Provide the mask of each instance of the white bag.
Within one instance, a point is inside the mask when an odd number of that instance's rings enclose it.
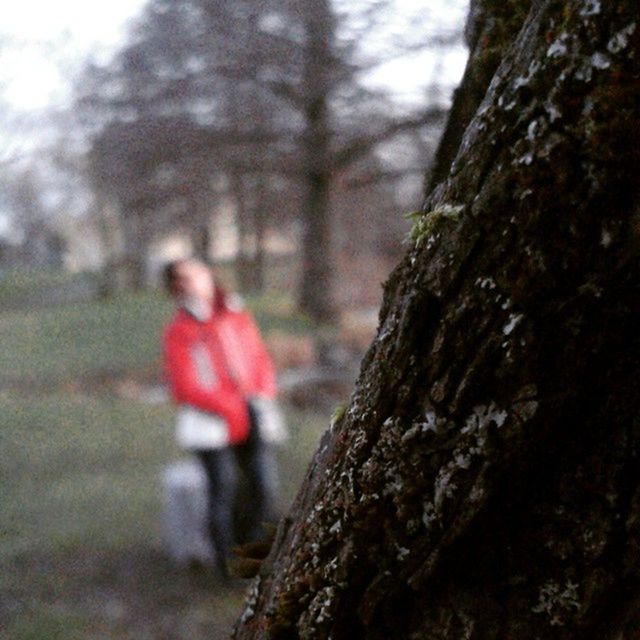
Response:
[[[249,399],[249,404],[254,411],[260,436],[263,441],[270,444],[278,444],[287,440],[288,435],[283,415],[276,401],[271,399],[256,396]]]
[[[182,405],[178,409],[176,421],[176,440],[181,447],[187,450],[200,450],[219,449],[228,446],[229,442],[228,432],[225,420],[216,415],[202,411],[186,405]]]

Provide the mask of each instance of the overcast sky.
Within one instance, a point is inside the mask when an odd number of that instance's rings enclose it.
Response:
[[[10,110],[0,111],[0,163],[8,160],[25,168],[41,157],[48,157],[39,150],[51,148],[63,137],[67,139],[70,132],[62,129],[55,113],[70,106],[72,80],[90,57],[99,62],[106,62],[125,41],[128,26],[141,12],[147,0],[108,0],[101,2],[86,0],[0,0],[2,10],[0,25],[0,106],[8,104]],[[382,22],[381,31],[370,36],[374,49],[390,42],[425,36],[430,28],[440,31],[462,28],[469,0],[390,0],[394,6]],[[466,61],[466,51],[462,46],[437,59],[431,53],[423,52],[384,66],[369,77],[370,84],[391,88],[398,103],[420,100],[434,73],[444,76],[451,87],[457,83]],[[347,7],[349,11],[358,6],[358,0],[333,0],[337,6]],[[6,231],[7,220],[0,207],[0,234]]]
[[[92,2],[88,0],[3,0],[4,7],[0,29],[0,82],[5,83],[5,96],[13,106],[21,110],[34,110],[64,105],[69,99],[69,78],[74,75],[88,55],[106,59],[124,39],[127,23],[140,13],[146,0],[109,0],[105,2]],[[401,37],[415,22],[417,17],[428,12],[436,24],[449,29],[463,23],[468,0],[394,0],[396,6],[386,27],[388,33],[392,32]],[[400,90],[410,97],[418,80],[425,82],[424,63],[419,55],[412,60],[400,62],[379,71],[375,81],[396,83]],[[464,50],[451,53],[444,63],[445,70],[455,83],[464,63]]]
[[[4,0],[5,5],[0,30],[4,48],[2,52],[2,77],[7,80],[6,97],[15,107],[26,109],[36,109],[67,100],[69,84],[65,80],[74,73],[81,61],[91,53],[99,56],[111,51],[122,41],[127,21],[140,12],[145,0],[109,0],[105,2],[93,2],[86,0]]]

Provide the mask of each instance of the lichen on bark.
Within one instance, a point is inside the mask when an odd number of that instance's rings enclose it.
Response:
[[[535,1],[518,37],[505,55],[477,112],[468,126],[449,174],[425,199],[424,212],[452,203],[465,207],[462,215],[439,226],[433,242],[414,242],[385,287],[378,334],[367,355],[348,408],[325,434],[290,514],[280,525],[277,543],[263,569],[250,616],[237,624],[235,638],[538,638],[630,638],[640,587],[640,427],[639,242],[637,170],[640,166],[639,41],[637,2]]]

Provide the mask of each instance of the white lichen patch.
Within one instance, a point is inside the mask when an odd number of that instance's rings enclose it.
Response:
[[[485,496],[485,489],[482,483],[476,482],[473,487],[469,495],[469,500],[472,502],[480,502]]]
[[[580,81],[588,83],[592,80],[593,74],[593,67],[591,64],[589,59],[586,59],[578,68],[575,73],[575,78]]]
[[[517,77],[514,82],[513,87],[516,90],[522,87],[528,86],[536,72],[540,69],[541,65],[537,60],[533,60],[530,64],[526,75]]]
[[[534,156],[532,152],[528,152],[520,157],[516,161],[518,165],[523,165],[528,166],[532,164],[533,162]]]
[[[607,50],[612,54],[616,54],[626,48],[629,42],[629,39],[636,29],[636,22],[632,22],[626,27],[614,35],[609,41],[607,45]]]
[[[537,399],[538,393],[537,386],[534,384],[528,384],[520,389],[512,406],[512,410],[515,415],[522,423],[532,419],[537,412],[539,404]]]
[[[316,623],[320,624],[331,619],[330,613],[330,609],[335,600],[336,590],[334,586],[326,586],[318,592],[310,604],[309,609]]]
[[[404,488],[404,483],[400,474],[396,473],[387,473],[386,475],[389,479],[383,490],[383,496],[398,495],[402,493]]]
[[[487,289],[492,290],[496,288],[496,284],[492,277],[487,277],[483,278],[479,277],[475,282],[475,285],[480,287],[482,289]]]
[[[355,495],[354,469],[350,467],[347,471],[341,471],[339,478],[339,484],[342,489],[342,491],[346,493],[348,499],[352,499]]]
[[[453,499],[456,495],[467,483],[462,481],[472,467],[474,459],[483,455],[486,442],[486,433],[491,424],[499,428],[503,426],[508,416],[507,411],[498,408],[493,401],[487,405],[477,405],[466,419],[460,433],[467,437],[453,450],[449,461],[440,466],[433,483],[433,494],[425,499],[422,504],[421,523],[428,530],[438,523],[446,501]],[[470,489],[470,497],[472,501],[480,501],[484,495],[484,488],[476,481]],[[416,531],[420,521],[413,520],[407,523],[407,531],[412,534]]]
[[[424,421],[413,423],[411,427],[404,433],[401,439],[402,442],[408,442],[417,437],[428,433],[429,432],[438,433],[447,422],[447,418],[439,417],[432,411],[425,412]]]
[[[601,237],[600,244],[605,249],[609,247],[613,241],[613,237],[610,231],[604,228],[603,228],[601,233]]]
[[[450,463],[442,467],[441,467],[436,478],[434,489],[433,505],[437,511],[440,511],[444,501],[447,498],[452,498],[455,494],[458,485],[452,481],[457,469],[455,463]]]
[[[535,613],[546,614],[550,619],[550,626],[564,626],[566,614],[580,609],[580,603],[578,599],[578,585],[569,580],[562,586],[551,579],[540,588],[538,603],[531,609]]]
[[[467,454],[460,452],[456,452],[454,459],[454,465],[461,469],[468,469],[471,464],[471,456]]]
[[[396,314],[389,314],[385,320],[378,335],[377,340],[382,343],[393,335],[397,327],[398,322]]]
[[[562,113],[556,105],[551,102],[547,101],[544,106],[547,113],[549,117],[549,122],[553,123],[562,117]]]
[[[600,0],[585,0],[578,14],[582,17],[588,17],[600,14],[601,12],[601,4]]]
[[[502,427],[508,416],[506,411],[498,408],[493,401],[488,405],[478,405],[474,407],[473,411],[467,418],[464,426],[461,431],[464,434],[472,434],[470,433],[480,434],[486,430],[493,422],[498,428]]]
[[[595,52],[591,57],[591,63],[592,67],[596,68],[601,70],[609,68],[611,64],[609,57],[605,54],[601,52]]]
[[[340,565],[339,558],[336,556],[327,563],[323,569],[323,576],[326,580],[330,580],[333,576],[334,577]]]
[[[406,548],[401,546],[396,543],[396,547],[397,557],[398,561],[402,562],[406,557],[410,555],[410,550]]]
[[[245,603],[245,607],[239,621],[243,624],[255,616],[255,609],[258,601],[261,578],[257,576],[252,585],[248,593]]]
[[[567,47],[566,43],[567,35],[568,34],[564,33],[552,43],[547,50],[546,56],[550,58],[558,58],[564,56],[567,52]]]
[[[425,414],[425,419],[422,425],[423,432],[430,431],[437,432],[440,426],[444,425],[446,422],[446,418],[438,417],[434,411],[426,411]]]
[[[429,499],[423,503],[422,523],[428,531],[433,524],[437,522],[439,514],[434,505]]]
[[[503,334],[507,336],[511,334],[515,328],[523,318],[523,314],[511,314],[507,323],[503,328]]]
[[[517,102],[512,99],[508,102],[506,100],[504,95],[500,95],[497,102],[497,106],[507,111],[511,110],[516,106]],[[503,131],[507,128],[504,126],[502,130]],[[476,196],[476,200],[477,198],[480,196]]]

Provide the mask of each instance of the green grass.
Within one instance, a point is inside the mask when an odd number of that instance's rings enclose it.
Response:
[[[71,274],[67,272],[41,269],[13,269],[0,271],[0,308],[13,307],[18,305],[22,302],[32,302],[53,288],[71,284],[94,276],[82,273]]]
[[[255,316],[256,321],[265,335],[273,331],[278,331],[296,335],[308,333],[314,330],[312,323],[309,319],[295,310],[289,295],[281,293],[268,293],[263,295],[248,296],[246,300],[248,307]]]
[[[0,507],[0,599],[10,604],[9,612],[0,608],[0,623],[14,640],[49,640],[53,638],[154,638],[168,624],[174,625],[169,638],[197,640],[227,637],[229,625],[239,613],[243,590],[222,590],[206,576],[193,575],[171,564],[163,550],[160,527],[161,501],[159,475],[165,464],[183,455],[173,442],[172,408],[162,405],[152,407],[102,396],[90,397],[57,393],[35,396],[0,395],[0,482],[4,490]],[[280,453],[283,501],[289,503],[294,496],[319,437],[326,424],[325,416],[308,412],[288,410],[291,440]],[[148,619],[150,606],[156,617]]]
[[[208,640],[228,637],[229,625],[237,617],[244,590],[220,588],[207,573],[195,574],[172,565],[164,551],[160,525],[161,500],[159,475],[166,464],[185,454],[173,443],[173,408],[110,396],[106,386],[81,384],[106,373],[112,376],[152,376],[159,366],[159,331],[171,313],[170,300],[153,292],[72,306],[0,313],[0,487],[0,636],[16,640],[171,639]],[[283,502],[291,502],[328,418],[315,412],[286,409],[292,438],[280,454]],[[291,313],[291,302],[284,296],[267,295],[247,300],[264,332],[305,333],[309,324]]]
[[[71,379],[77,380],[87,376],[126,372],[131,373],[158,372],[160,356],[159,340],[163,325],[169,320],[173,308],[170,300],[157,291],[148,293],[121,295],[109,300],[22,312],[16,311],[0,314],[0,383],[58,383]],[[310,324],[305,318],[294,313],[285,296],[272,294],[249,298],[246,302],[266,336],[272,331],[300,334],[310,331]]]
[[[157,502],[157,476],[165,462],[177,453],[173,444],[170,408],[162,406],[150,407],[108,398],[55,394],[36,397],[0,397],[0,412],[3,424],[0,433],[0,480],[4,488],[2,506],[2,552],[13,557],[35,548],[44,553],[56,552],[99,539],[102,548],[113,548],[126,542],[132,544],[147,540],[154,531],[154,514]]]
[[[122,296],[112,300],[43,309],[25,312],[11,312],[0,315],[0,342],[4,345],[0,355],[0,380],[7,382],[17,381],[28,382],[48,381],[57,382],[72,377],[77,379],[92,372],[134,370],[145,370],[157,363],[159,356],[159,335],[163,323],[170,314],[171,307],[168,300],[158,295],[145,294]]]
[[[3,422],[0,432],[0,482],[3,487],[3,499],[0,505],[0,536],[2,556],[12,558],[33,550],[49,554],[99,542],[102,549],[109,550],[144,543],[158,544],[159,474],[166,463],[183,454],[173,442],[173,409],[167,405],[150,406],[104,397],[88,397],[55,394],[38,397],[0,397],[0,413]],[[291,500],[325,422],[323,416],[301,412],[288,411],[291,439],[282,455],[284,500]]]

